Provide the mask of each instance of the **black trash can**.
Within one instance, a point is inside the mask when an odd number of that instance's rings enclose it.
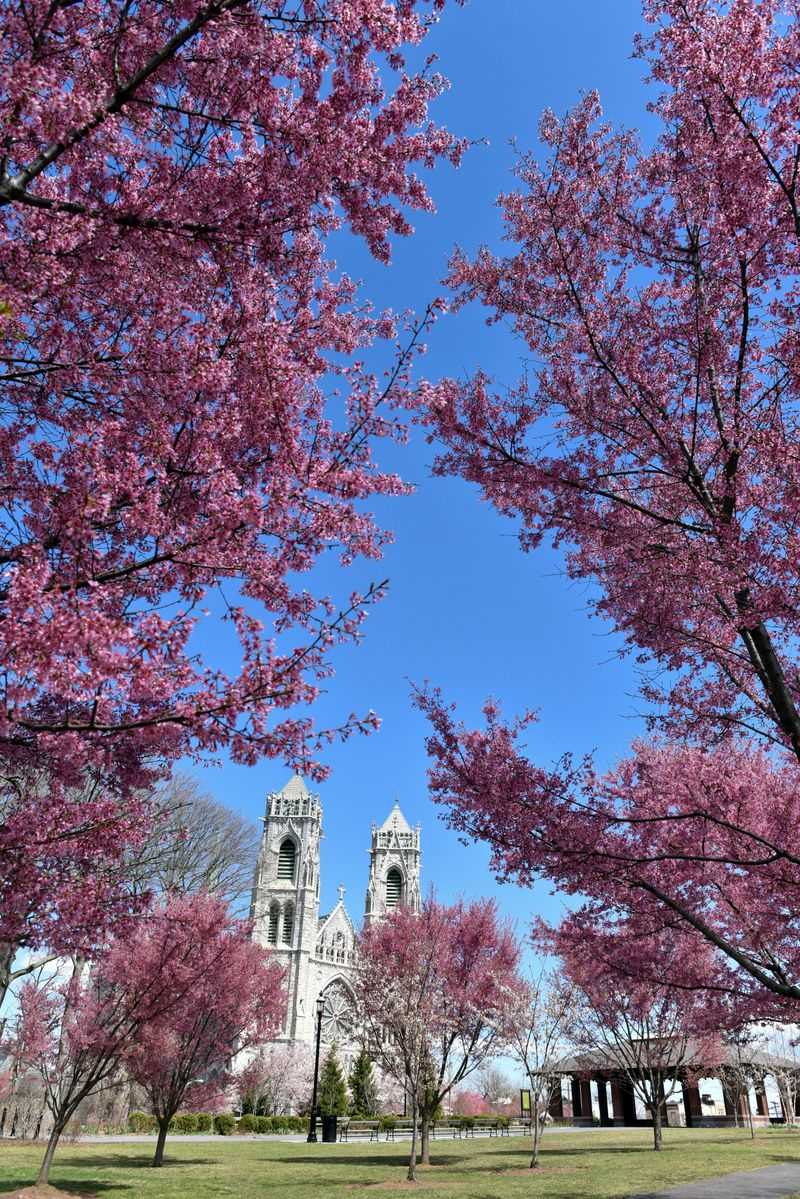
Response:
[[[322,1141],[326,1143],[335,1143],[337,1139],[337,1123],[338,1117],[335,1115],[325,1115],[323,1114],[321,1118],[322,1122]]]

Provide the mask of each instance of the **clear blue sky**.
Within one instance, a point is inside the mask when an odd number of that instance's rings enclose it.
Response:
[[[338,723],[346,713],[374,708],[384,720],[380,733],[330,749],[331,779],[319,788],[325,810],[322,909],[335,903],[337,883],[345,883],[350,914],[358,919],[363,909],[370,821],[383,819],[397,797],[409,820],[423,824],[423,877],[441,896],[496,894],[501,906],[523,929],[534,911],[553,916],[561,906],[542,885],[532,894],[491,880],[484,846],[461,847],[426,796],[425,722],[410,709],[408,680],[432,680],[457,702],[465,719],[477,719],[483,697],[496,695],[509,713],[533,705],[542,715],[528,742],[540,761],[555,760],[563,751],[596,751],[600,762],[611,762],[641,729],[633,667],[615,658],[616,641],[607,628],[586,614],[587,591],[565,579],[559,555],[547,549],[522,556],[511,523],[500,519],[464,484],[430,477],[431,450],[419,438],[401,453],[383,457],[417,486],[413,497],[380,504],[378,518],[395,531],[396,541],[383,560],[341,575],[331,568],[328,586],[338,595],[388,575],[391,591],[370,617],[364,644],[336,653],[336,674],[316,712],[319,723]],[[642,63],[631,60],[632,38],[641,23],[639,0],[469,0],[465,8],[449,7],[425,49],[435,50],[452,89],[438,104],[434,115],[460,135],[490,142],[471,150],[458,172],[443,166],[430,179],[438,215],[417,220],[417,235],[397,245],[392,267],[380,267],[350,241],[337,248],[339,266],[363,281],[377,305],[421,308],[438,291],[450,249],[457,243],[471,251],[482,242],[497,243],[500,228],[495,196],[512,185],[513,137],[523,149],[534,145],[539,114],[545,106],[562,113],[585,90],[597,88],[610,121],[646,127]],[[523,348],[500,327],[486,328],[482,311],[476,308],[442,320],[433,334],[422,368],[429,378],[469,373],[480,364],[504,384],[516,381]],[[263,815],[265,794],[282,786],[290,771],[274,761],[247,770],[225,762],[214,768],[191,767],[210,793],[256,820]]]

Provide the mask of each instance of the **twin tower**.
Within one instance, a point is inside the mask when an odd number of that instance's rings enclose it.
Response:
[[[281,791],[268,795],[263,834],[256,871],[251,908],[255,940],[270,947],[287,970],[288,1010],[282,1042],[315,1043],[316,997],[323,995],[322,1040],[328,1044],[334,1043],[346,1066],[358,1047],[355,1041],[355,1012],[350,982],[354,961],[355,929],[344,905],[344,888],[339,887],[339,900],[328,914],[320,916],[320,844],[322,837],[322,806],[299,775],[294,775]],[[369,871],[364,916],[365,923],[377,920],[401,904],[420,908],[420,828],[412,829],[396,803],[381,827],[372,824]]]

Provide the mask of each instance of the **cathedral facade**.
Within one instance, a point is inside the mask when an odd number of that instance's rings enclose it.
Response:
[[[335,1044],[346,1067],[359,1049],[352,989],[356,930],[344,902],[344,888],[339,886],[339,900],[329,913],[320,915],[320,875],[323,810],[318,796],[310,792],[300,775],[294,775],[280,792],[268,794],[251,906],[255,940],[271,949],[285,968],[288,994],[287,1017],[280,1042],[313,1045],[316,1037],[316,998],[323,996],[322,1034],[323,1045]],[[402,904],[420,909],[420,827],[411,828],[396,802],[382,826],[372,825],[364,923],[376,921]]]

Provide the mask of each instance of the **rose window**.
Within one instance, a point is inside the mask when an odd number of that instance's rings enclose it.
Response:
[[[342,983],[334,982],[323,992],[324,1004],[322,1018],[322,1040],[329,1044],[334,1042],[339,1043],[348,1041],[353,1033],[354,1018],[351,995]]]

